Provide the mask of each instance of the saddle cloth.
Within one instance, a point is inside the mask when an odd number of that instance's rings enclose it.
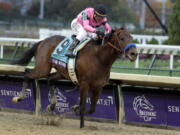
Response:
[[[68,68],[68,72],[70,77],[73,82],[73,83],[78,84],[78,81],[76,76],[75,69],[76,57],[74,58],[67,58],[69,57],[65,55],[67,51],[71,45],[73,41],[73,37],[65,37],[67,38],[63,38],[65,39],[59,43],[59,44],[52,53],[51,56],[51,62],[54,64],[62,66],[65,68],[67,67]],[[90,40],[91,39],[87,39],[85,40],[84,40],[78,44],[78,46],[74,49],[73,54],[76,56],[79,50],[81,50]]]

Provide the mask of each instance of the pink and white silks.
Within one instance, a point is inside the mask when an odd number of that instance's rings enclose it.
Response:
[[[94,8],[86,8],[86,9],[79,13],[75,19],[71,22],[71,28],[75,34],[77,39],[80,41],[81,41],[87,38],[88,37],[95,39],[97,38],[96,29],[96,27],[103,26],[104,26],[105,32],[105,33],[109,33],[111,31],[111,27],[107,22],[107,18],[105,17],[101,20],[98,22],[97,23],[95,19],[94,21]]]

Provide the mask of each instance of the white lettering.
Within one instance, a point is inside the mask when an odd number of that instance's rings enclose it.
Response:
[[[156,112],[152,112],[139,110],[139,114],[142,115],[153,117],[156,117]]]
[[[60,102],[56,103],[56,107],[57,106],[61,108],[61,107],[64,108],[62,107],[68,108],[69,107],[69,103],[63,103]]]
[[[108,97],[110,100],[111,104],[113,104],[113,97],[112,96],[108,96]]]
[[[171,112],[180,112],[180,106],[168,106],[168,111]]]
[[[21,92],[20,91],[10,90],[0,90],[0,94],[3,96],[9,96],[13,97],[20,96]],[[26,97],[31,97],[32,96],[31,89],[26,89],[25,96]]]
[[[102,104],[103,106],[103,99],[99,99],[97,102],[97,104]]]
[[[86,99],[86,103],[91,104],[91,99],[89,97]]]
[[[25,96],[26,97],[31,97],[32,96],[31,91],[31,89],[26,89]]]
[[[105,99],[104,101],[104,105],[107,106],[111,105],[110,104],[110,100]]]
[[[9,90],[0,90],[1,91],[1,95],[4,96],[19,96],[20,94],[20,92]]]
[[[97,104],[107,106],[113,105],[113,97],[112,96],[108,96],[107,99],[98,99]],[[86,103],[91,104],[91,100],[89,96],[87,99],[86,97]]]

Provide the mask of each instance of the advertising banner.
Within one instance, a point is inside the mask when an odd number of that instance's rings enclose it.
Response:
[[[26,91],[26,98],[20,102],[18,103],[14,103],[12,102],[12,98],[20,95],[20,91],[22,90],[22,79],[15,79],[10,78],[6,79],[1,79],[0,84],[0,108],[4,108],[19,109],[31,111],[34,111],[35,109],[34,96],[32,88],[32,86],[29,86],[27,90]]]
[[[147,87],[123,86],[122,90],[124,102],[124,107],[125,121],[131,123],[138,123],[156,125],[173,126],[180,127],[180,92],[175,90],[171,91],[165,90],[159,88]],[[7,108],[25,110],[35,112],[35,106],[33,84],[28,87],[26,91],[26,98],[20,102],[16,104],[12,102],[12,97],[19,96],[22,89],[23,80],[20,78],[7,77],[9,78],[2,77],[0,80],[0,108]],[[66,114],[75,116],[79,115],[73,112],[72,109],[74,106],[79,105],[79,90],[73,88],[75,87],[72,83],[68,82],[64,82],[56,82],[55,88],[56,90],[56,96],[57,102],[55,110],[56,114]],[[97,102],[96,111],[91,115],[86,115],[86,116],[95,118],[99,118],[113,120],[117,120],[118,115],[117,111],[119,106],[117,100],[118,94],[115,86],[109,85],[104,88],[100,97]],[[50,103],[50,96],[46,81],[42,80],[38,82],[40,87],[41,95],[41,101],[42,111],[45,112],[47,107]],[[89,110],[91,102],[89,95],[86,100],[86,110]],[[71,89],[73,91],[67,91]]]
[[[72,109],[71,108],[76,105],[79,105],[79,90],[77,89],[72,90],[74,91],[68,92],[66,91],[73,88],[73,86],[66,84],[58,84],[57,82],[56,87],[56,96],[57,102],[55,110],[57,114],[63,114],[65,113],[75,115],[72,111]],[[116,107],[115,99],[114,94],[114,87],[110,87],[112,88],[105,88],[102,93],[97,103],[97,105],[95,113],[91,115],[88,115],[91,117],[102,118],[106,119],[117,120]],[[41,95],[42,111],[45,111],[48,104],[50,104],[50,98],[49,91],[47,87],[46,83],[40,82]],[[91,102],[90,97],[87,97],[86,104],[86,110],[88,110]]]
[[[179,126],[180,128],[180,116],[179,118],[180,114],[180,97],[179,93],[175,92],[177,93],[172,94],[172,93],[167,95],[165,98],[166,98],[166,104],[167,120],[167,125],[172,126]]]
[[[166,112],[165,108],[166,104],[164,97],[165,95],[160,94],[150,91],[152,92],[148,92],[147,88],[137,88],[125,87],[123,88],[124,100],[124,104],[125,118],[127,122],[139,122],[148,124],[152,124],[165,125],[167,124],[166,115],[167,115]],[[149,91],[151,90],[150,88]]]

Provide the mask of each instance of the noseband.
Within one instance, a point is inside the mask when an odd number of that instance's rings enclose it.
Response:
[[[124,52],[126,52],[129,48],[134,47],[136,48],[136,45],[133,43],[131,43],[127,45],[122,49],[123,48],[119,48],[110,42],[107,42],[108,46],[109,45],[117,51],[121,53]],[[117,41],[118,41],[119,47],[121,45],[118,39],[117,33],[115,36]],[[123,50],[123,51],[122,52],[122,50]]]

